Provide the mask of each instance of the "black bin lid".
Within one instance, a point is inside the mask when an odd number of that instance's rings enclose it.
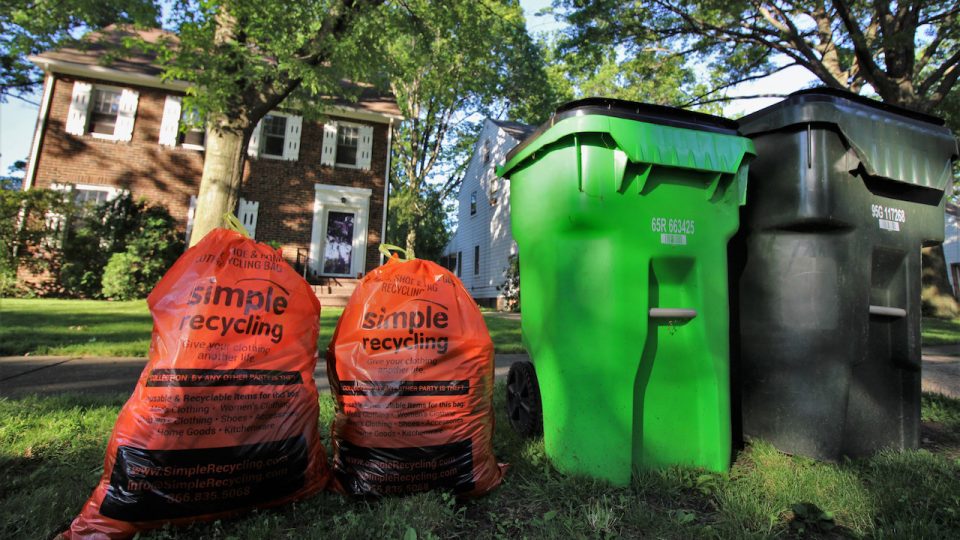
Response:
[[[930,115],[891,105],[841,90],[822,88],[814,88],[793,93],[781,102],[741,118],[739,124],[741,133],[752,138],[762,137],[766,133],[795,129],[801,126],[814,126],[818,129],[825,127],[836,129],[855,153],[868,175],[944,191],[952,181],[952,163],[958,154],[957,141],[942,119]]]

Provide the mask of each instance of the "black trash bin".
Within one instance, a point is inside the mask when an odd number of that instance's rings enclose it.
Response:
[[[749,171],[747,204],[742,211],[740,232],[731,245],[734,277],[733,342],[740,361],[735,367],[744,436],[766,439],[782,451],[828,460],[868,455],[882,448],[916,448],[920,421],[920,328],[921,248],[943,241],[945,192],[952,184],[952,162],[957,156],[957,142],[940,119],[891,106],[841,91],[817,89],[795,93],[781,103],[740,119],[741,131],[755,141],[757,156]]]

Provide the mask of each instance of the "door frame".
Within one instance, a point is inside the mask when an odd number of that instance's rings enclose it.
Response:
[[[370,197],[372,193],[372,189],[320,184],[315,184],[315,194],[312,229],[309,256],[312,262],[312,268],[316,275],[347,277],[355,277],[364,270],[367,246],[367,235]],[[326,236],[327,216],[330,210],[355,213],[351,265],[349,274],[337,274],[323,273],[323,260]]]

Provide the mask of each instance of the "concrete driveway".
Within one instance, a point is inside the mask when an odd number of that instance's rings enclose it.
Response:
[[[19,397],[31,394],[50,395],[64,393],[131,393],[146,363],[146,358],[114,358],[58,357],[45,356],[19,357],[0,357],[0,397]],[[516,361],[528,359],[525,354],[503,354],[495,356],[495,374],[498,379],[505,378],[511,364]],[[320,391],[329,390],[325,361],[320,361],[315,371],[315,378]]]
[[[31,394],[49,395],[70,392],[98,392],[131,393],[146,362],[145,358],[93,358],[36,356],[38,357],[0,357],[0,396],[13,398]],[[960,344],[946,346],[928,347],[924,349],[922,378],[924,391],[942,393],[949,396],[960,398]],[[500,354],[495,356],[495,371],[497,379],[504,379],[511,364],[516,361],[528,359],[526,354]],[[325,363],[321,361],[317,365],[315,376],[319,390],[324,391],[329,389]]]

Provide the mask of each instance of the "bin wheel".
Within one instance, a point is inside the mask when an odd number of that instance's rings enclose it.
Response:
[[[510,424],[515,431],[523,437],[533,437],[543,434],[543,423],[541,397],[534,367],[532,363],[524,361],[513,363],[509,369],[507,383],[507,411]]]

